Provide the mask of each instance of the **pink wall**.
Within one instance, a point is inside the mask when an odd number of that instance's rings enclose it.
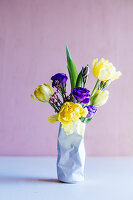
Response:
[[[91,64],[94,57],[103,57],[109,59],[123,74],[122,78],[118,81],[114,82],[110,87],[110,98],[105,106],[101,107],[94,119],[87,127],[85,137],[86,151],[88,155],[106,156],[133,155],[133,123],[132,121],[133,109],[132,105],[133,99],[132,87],[133,83],[133,0],[80,0],[52,0],[0,0],[0,95],[0,155],[56,155],[56,144],[58,129],[58,124],[54,125],[49,124],[47,119],[53,112],[49,105],[34,102],[30,99],[30,95],[35,87],[41,83],[49,82],[50,76],[58,72],[63,72],[67,73],[66,64],[65,45],[68,44],[73,59],[80,71],[80,65]],[[88,82],[88,88],[91,90],[95,80],[92,75]]]

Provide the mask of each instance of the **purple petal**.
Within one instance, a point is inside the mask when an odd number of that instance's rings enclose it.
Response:
[[[85,99],[80,103],[82,103],[86,104],[90,102],[88,101],[91,99],[87,98]]]

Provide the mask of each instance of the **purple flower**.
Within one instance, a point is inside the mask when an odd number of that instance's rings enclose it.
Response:
[[[87,106],[86,106],[88,110],[88,115],[85,117],[89,118],[92,118],[96,112],[97,110],[97,108],[91,105]]]
[[[59,84],[66,85],[66,82],[68,78],[66,75],[67,74],[62,73],[59,73],[55,74],[55,75],[51,77],[51,79],[53,82],[52,83],[52,87],[57,87]]]
[[[89,102],[90,93],[89,95],[89,93],[90,91],[85,88],[80,87],[76,87],[74,88],[73,88],[71,92],[77,101],[79,101],[85,104]]]

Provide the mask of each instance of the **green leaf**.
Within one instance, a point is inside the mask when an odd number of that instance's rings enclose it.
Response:
[[[76,85],[77,78],[78,76],[78,72],[76,67],[72,59],[71,58],[67,45],[66,44],[66,48],[67,62],[67,67],[69,74],[71,85],[71,89],[73,89]]]
[[[78,75],[78,77],[76,83],[76,87],[83,87],[83,82],[82,73],[82,69]]]
[[[88,118],[82,117],[80,118],[81,122],[82,122],[86,124],[90,122],[92,119],[93,118]]]

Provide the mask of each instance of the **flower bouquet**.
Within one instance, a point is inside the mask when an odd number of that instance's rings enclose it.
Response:
[[[48,119],[49,122],[53,124],[57,122],[60,122],[58,138],[57,145],[58,154],[57,161],[57,175],[59,180],[63,182],[71,183],[75,183],[84,180],[84,170],[85,156],[84,139],[84,135],[86,124],[90,122],[94,116],[97,111],[98,107],[104,105],[108,99],[109,95],[108,90],[105,90],[110,84],[113,81],[117,79],[121,76],[121,72],[116,70],[113,64],[103,58],[99,62],[98,59],[94,59],[92,68],[93,74],[96,78],[96,83],[91,93],[85,86],[88,78],[89,72],[89,66],[82,67],[81,71],[78,73],[77,69],[71,57],[67,46],[66,48],[67,60],[67,67],[69,74],[71,86],[71,93],[67,95],[66,88],[66,83],[68,78],[66,74],[62,73],[58,73],[51,77],[51,84],[47,84],[45,83],[40,85],[35,89],[34,94],[30,96],[33,100],[43,102],[43,103],[48,102],[53,108],[56,114],[51,116]]]

